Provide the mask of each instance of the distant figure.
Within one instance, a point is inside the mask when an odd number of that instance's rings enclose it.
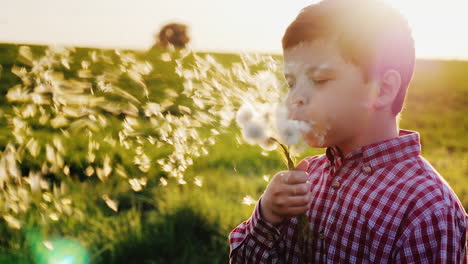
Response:
[[[172,23],[165,25],[155,37],[156,39],[156,44],[152,48],[159,47],[166,47],[172,45],[177,48],[185,48],[187,43],[189,43],[190,39],[188,35],[188,28],[186,25],[177,23]]]

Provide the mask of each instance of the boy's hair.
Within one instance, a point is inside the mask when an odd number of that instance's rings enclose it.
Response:
[[[305,7],[287,28],[282,40],[283,51],[302,43],[311,42],[318,39],[336,39],[339,48],[344,59],[351,62],[361,68],[365,80],[368,81],[378,76],[390,68],[400,72],[402,82],[400,89],[392,106],[392,111],[396,116],[402,109],[407,89],[414,71],[415,58],[414,41],[406,19],[397,11],[380,0],[324,0],[318,3]]]

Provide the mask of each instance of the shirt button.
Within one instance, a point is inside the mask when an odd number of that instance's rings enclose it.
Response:
[[[367,166],[365,166],[364,165],[363,170],[365,173],[370,173],[371,171],[371,167]]]
[[[332,188],[337,189],[341,186],[341,184],[338,180],[334,180],[331,185]]]
[[[322,240],[325,238],[324,234],[325,233],[321,232],[319,234],[319,239]]]

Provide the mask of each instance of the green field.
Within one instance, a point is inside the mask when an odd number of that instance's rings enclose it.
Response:
[[[77,242],[85,247],[91,263],[226,263],[229,251],[227,237],[230,230],[250,216],[253,206],[242,203],[244,197],[258,198],[268,183],[262,177],[272,175],[285,166],[277,153],[263,154],[259,147],[238,143],[239,132],[234,124],[218,129],[223,132],[215,137],[215,145],[206,144],[207,155],[193,158],[193,164],[183,172],[187,183],[182,185],[157,166],[140,169],[135,164],[146,156],[151,165],[171,152],[171,146],[150,144],[143,140],[148,136],[161,139],[157,124],[149,125],[151,119],[144,116],[143,102],[156,102],[162,105],[171,99],[164,113],[172,113],[176,118],[188,113],[178,105],[192,107],[190,97],[172,95],[182,92],[184,79],[175,72],[176,64],[173,59],[164,59],[166,51],[154,50],[149,52],[100,50],[83,48],[77,48],[54,68],[53,73],[61,72],[60,80],[88,80],[92,85],[93,96],[104,99],[88,105],[84,108],[66,108],[67,104],[53,106],[42,104],[35,99],[35,103],[8,100],[7,93],[16,85],[20,84],[30,90],[38,84],[31,76],[20,79],[17,72],[22,66],[28,73],[46,52],[46,47],[30,46],[31,54],[24,51],[19,55],[19,45],[0,44],[0,149],[4,157],[0,166],[14,162],[18,168],[0,172],[23,177],[0,181],[3,191],[0,204],[1,215],[0,263],[47,263],[49,254],[59,251],[60,239]],[[446,180],[458,196],[467,211],[468,203],[468,61],[450,61],[418,60],[400,124],[401,128],[419,131],[421,136],[422,154]],[[29,172],[39,172],[50,187],[35,192],[24,182]],[[79,111],[90,111],[93,118],[84,122],[80,116],[61,126],[59,118],[61,111]],[[209,54],[225,68],[241,61],[238,54]],[[98,75],[109,72],[107,81],[120,89],[111,92],[98,88]],[[152,69],[148,74],[131,75],[135,61],[147,61]],[[219,125],[212,121],[209,128],[199,127],[200,138]],[[135,130],[126,128],[128,112],[137,123]],[[141,190],[129,185],[129,178],[141,179]],[[93,62],[86,68],[91,76],[79,74],[83,67],[82,61]],[[321,154],[323,150],[306,150],[305,155]],[[191,65],[195,62],[190,56],[181,62]],[[73,92],[67,100],[79,100],[79,96]],[[190,146],[201,148],[203,144],[189,141]],[[65,250],[78,251],[76,247],[64,245]],[[38,114],[51,117],[42,123]],[[118,141],[122,130],[126,133],[124,141]],[[77,83],[63,81],[64,88]],[[167,179],[167,187],[161,184],[160,178]],[[34,156],[33,144],[40,146]],[[60,186],[65,184],[67,189],[60,192]],[[94,147],[94,152],[90,153],[90,141]],[[93,61],[95,54],[104,56]],[[117,210],[113,209],[112,202],[117,202]],[[47,80],[49,73],[40,76]],[[111,201],[102,196],[110,195]],[[201,187],[194,183],[202,181]]]

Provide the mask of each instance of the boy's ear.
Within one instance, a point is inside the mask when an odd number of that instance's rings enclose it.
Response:
[[[384,108],[388,106],[391,107],[396,97],[401,86],[401,76],[399,72],[395,70],[391,69],[386,71],[380,78],[378,83],[379,89],[377,93],[373,104],[375,109],[380,109]]]

